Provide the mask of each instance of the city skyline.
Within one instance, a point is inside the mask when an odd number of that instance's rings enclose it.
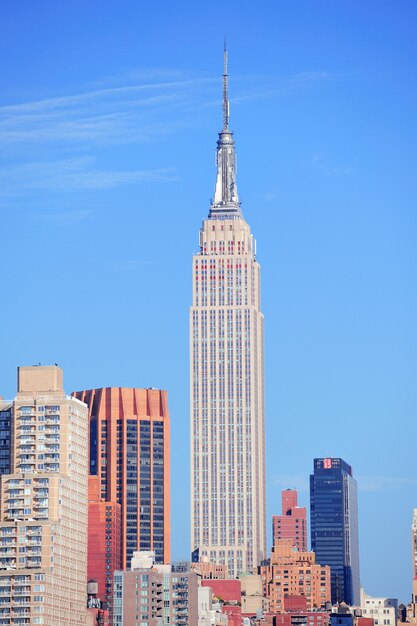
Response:
[[[233,117],[239,152],[239,186],[245,213],[262,247],[263,305],[266,316],[266,369],[268,520],[278,511],[281,488],[298,487],[301,506],[307,503],[308,476],[313,456],[340,456],[352,463],[359,486],[362,582],[368,593],[409,599],[411,566],[409,528],[416,497],[412,442],[415,434],[415,216],[412,209],[415,130],[413,119],[415,92],[408,78],[416,72],[411,55],[415,9],[388,2],[352,8],[343,2],[329,12],[323,3],[297,11],[288,3],[262,13],[242,12],[236,19],[236,5],[226,7],[224,18],[237,29],[229,36]],[[169,6],[155,19],[144,7],[139,38],[132,3],[115,16],[98,4],[93,39],[77,9],[45,3],[51,20],[45,27],[45,9],[18,14],[14,8],[2,6],[2,53],[13,61],[6,66],[2,99],[2,223],[7,236],[3,244],[3,282],[12,305],[3,308],[1,395],[13,398],[15,365],[59,362],[65,370],[67,390],[108,386],[155,386],[169,390],[172,436],[179,460],[173,463],[173,557],[188,556],[188,496],[179,488],[184,476],[183,457],[188,457],[188,352],[189,260],[202,211],[212,191],[213,137],[218,130],[222,37],[213,37],[220,4],[202,20],[199,10],[178,8],[178,33],[171,35]],[[176,256],[177,281],[173,281],[164,256]],[[96,359],[78,358],[81,345],[89,345]],[[391,542],[383,546],[373,531],[376,524]],[[176,38],[175,50],[160,41],[166,33]],[[128,100],[134,84],[146,97]],[[391,572],[382,578],[381,553]],[[116,29],[111,38],[106,29],[112,16]],[[123,34],[124,46],[112,45]],[[132,133],[126,132],[124,111]]]

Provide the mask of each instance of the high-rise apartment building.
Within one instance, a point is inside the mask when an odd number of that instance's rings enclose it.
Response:
[[[223,114],[223,127],[217,143],[217,175],[214,198],[200,232],[200,249],[193,259],[193,293],[190,314],[191,505],[191,536],[192,550],[199,549],[200,556],[208,556],[210,561],[228,565],[229,576],[234,577],[243,571],[253,571],[265,555],[265,445],[264,422],[264,359],[263,316],[260,309],[260,266],[256,259],[256,243],[243,216],[237,192],[234,141],[229,125],[227,55],[225,51]]]
[[[343,602],[353,606],[359,605],[360,594],[358,519],[357,484],[352,475],[352,468],[343,460],[339,458],[321,458],[314,460],[314,472],[310,477],[311,548],[316,554],[317,562],[323,565],[330,565],[331,569],[332,603]]]
[[[287,489],[282,492],[282,514],[272,516],[273,544],[280,539],[290,539],[300,552],[307,552],[307,526],[306,507],[298,507],[298,495],[296,490]]]
[[[86,626],[87,544],[87,521],[88,431],[87,408],[83,403],[64,394],[62,370],[56,366],[18,367],[18,393],[10,408],[10,469],[0,477],[0,625],[39,624],[46,626]]]
[[[98,477],[101,498],[106,501],[119,503],[121,507],[121,547],[123,568],[128,570],[134,552],[140,550],[154,550],[158,562],[167,563],[170,559],[170,459],[169,420],[167,392],[154,389],[120,388],[100,388],[72,393],[88,405],[90,436],[90,474]]]
[[[303,596],[306,600],[306,606],[308,610],[323,607],[330,599],[331,594],[330,583],[330,567],[316,563],[316,556],[314,552],[298,551],[291,539],[281,539],[274,543],[268,565],[261,565],[260,572],[263,581],[264,595],[269,599],[269,611],[280,613],[285,611],[284,600],[293,596]]]

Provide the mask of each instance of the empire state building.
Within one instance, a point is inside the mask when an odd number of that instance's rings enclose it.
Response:
[[[254,571],[264,557],[266,545],[265,510],[264,358],[263,314],[260,309],[260,266],[256,259],[256,243],[242,212],[237,190],[235,144],[229,122],[227,53],[225,49],[223,84],[223,127],[217,142],[217,174],[214,198],[200,231],[199,250],[193,257],[193,297],[190,315],[191,492],[191,547],[213,562],[227,565],[229,576],[234,577],[245,571]]]

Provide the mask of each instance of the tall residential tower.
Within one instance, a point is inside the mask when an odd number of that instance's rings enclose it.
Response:
[[[223,84],[223,127],[217,143],[217,175],[214,198],[200,232],[200,249],[193,259],[193,298],[190,313],[191,508],[191,548],[212,561],[228,565],[229,576],[233,577],[244,571],[253,571],[265,556],[265,445],[264,422],[264,359],[263,316],[260,309],[260,266],[256,259],[256,243],[243,216],[237,192],[234,141],[229,126],[227,55],[225,50]]]
[[[85,404],[65,394],[63,388],[63,372],[58,366],[18,367],[18,393],[10,408],[10,469],[0,477],[0,624],[42,624],[46,626],[84,626],[86,622],[87,541],[88,416]]]

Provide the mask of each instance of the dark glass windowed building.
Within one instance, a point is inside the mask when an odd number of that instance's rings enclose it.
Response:
[[[310,477],[311,544],[311,548],[316,554],[316,559],[319,564],[331,566],[331,596],[333,604],[343,601],[350,605],[359,605],[360,599],[359,551],[358,528],[357,484],[352,475],[352,468],[343,460],[339,458],[322,458],[314,460],[314,472]]]
[[[11,431],[12,409],[12,403],[0,400],[0,476],[11,473]]]
[[[121,546],[123,569],[129,569],[134,551],[153,550],[158,563],[168,563],[170,559],[170,481],[169,466],[170,450],[168,401],[167,392],[156,389],[122,388],[113,387],[74,392],[73,395],[88,405],[90,430],[89,449],[90,475],[98,476],[101,499],[105,501],[120,503],[121,507],[122,546]]]

